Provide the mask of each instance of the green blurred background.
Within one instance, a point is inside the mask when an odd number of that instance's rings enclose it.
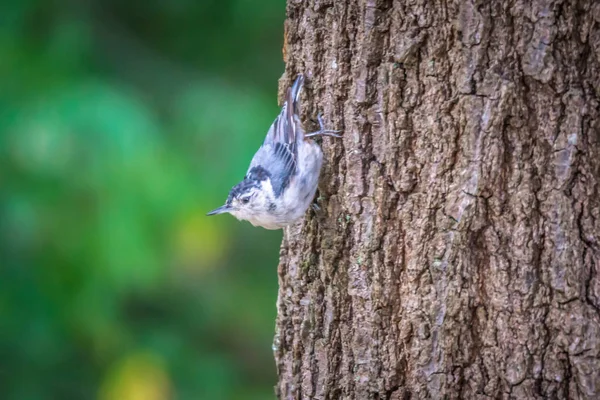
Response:
[[[283,0],[200,0],[138,1],[96,0],[80,1],[6,0],[0,8],[0,398],[13,400],[62,399],[141,400],[184,399],[273,399],[275,368],[271,348],[276,310],[279,231],[266,231],[234,220],[232,216],[205,217],[206,212],[222,204],[230,188],[241,179],[252,156],[277,113],[277,81],[284,69],[281,54],[285,5]]]

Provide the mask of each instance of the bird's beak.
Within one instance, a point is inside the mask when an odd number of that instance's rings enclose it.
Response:
[[[207,216],[210,216],[225,213],[229,212],[232,210],[228,205],[224,205],[207,213]]]

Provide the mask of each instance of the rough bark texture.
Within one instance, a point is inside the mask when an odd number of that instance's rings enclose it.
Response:
[[[277,329],[274,346],[279,378],[276,392],[281,399],[392,399],[457,398],[580,399],[600,398],[600,145],[600,3],[591,1],[480,1],[288,0],[285,55],[288,69],[280,84],[281,93],[299,71],[313,76],[302,99],[305,120],[322,111],[328,126],[343,130],[343,140],[323,139],[325,161],[320,188],[320,212],[310,212],[302,224],[285,230],[281,253]]]

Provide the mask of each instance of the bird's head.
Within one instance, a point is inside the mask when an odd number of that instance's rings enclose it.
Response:
[[[255,221],[258,220],[273,207],[268,191],[268,188],[265,181],[260,181],[245,179],[232,188],[224,205],[208,213],[207,216],[225,213],[229,213],[238,219],[243,220]]]

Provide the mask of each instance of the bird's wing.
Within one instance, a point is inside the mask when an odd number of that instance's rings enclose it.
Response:
[[[257,174],[256,167],[263,167],[270,172],[271,183],[276,196],[279,196],[288,185],[291,177],[296,173],[297,167],[297,135],[303,134],[299,129],[297,123],[299,93],[302,88],[304,81],[303,75],[299,75],[290,89],[288,89],[286,100],[279,114],[271,126],[261,147],[255,155],[248,171],[247,177],[251,178],[253,173]]]

